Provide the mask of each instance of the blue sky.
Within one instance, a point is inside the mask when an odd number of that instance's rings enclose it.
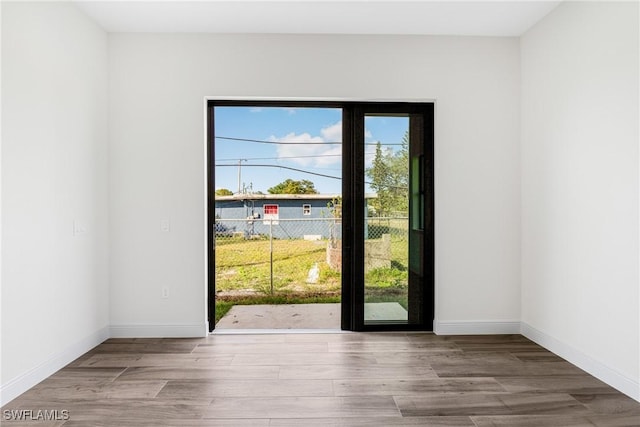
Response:
[[[257,165],[283,166],[341,178],[341,136],[342,126],[340,109],[313,108],[245,107],[215,107],[215,145],[216,167],[215,172],[216,188],[226,188],[234,192],[238,192],[238,163],[242,158],[241,186],[252,186],[253,190],[267,193],[267,189],[289,178],[296,180],[306,179],[312,181],[319,193],[341,193],[341,180],[323,177],[276,167],[265,167]],[[403,117],[367,117],[365,122],[367,143],[399,144],[408,126],[408,119]],[[367,145],[367,164],[372,161],[375,145]],[[255,140],[249,141],[228,140],[222,138],[233,138]],[[397,149],[397,146],[387,146],[386,149]],[[270,143],[254,142],[265,141]]]

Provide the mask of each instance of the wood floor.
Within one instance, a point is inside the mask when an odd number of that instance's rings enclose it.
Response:
[[[21,422],[2,420],[2,426],[297,426],[448,426],[563,427],[594,426],[607,427],[640,426],[640,404],[521,336],[458,336],[448,337],[414,333],[337,333],[327,334],[215,335],[200,339],[110,339],[5,406],[2,410],[49,410],[68,411],[69,420]]]

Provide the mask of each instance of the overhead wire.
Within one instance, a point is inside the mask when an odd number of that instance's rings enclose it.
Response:
[[[343,142],[330,142],[326,141],[322,142],[314,142],[310,141],[302,142],[298,142],[290,141],[292,142],[274,141],[262,140],[254,139],[233,137],[219,136],[215,136],[215,139],[217,139],[233,141],[250,142],[266,144],[285,145],[341,145]],[[381,146],[402,146],[402,143],[380,143]],[[378,142],[374,143],[367,143],[363,144],[373,146],[378,145]]]
[[[323,174],[302,169],[279,165],[261,164],[247,164],[242,167],[259,167],[274,168],[278,168],[295,171],[306,174],[318,176],[331,179],[342,180],[341,177]],[[399,189],[408,190],[408,187],[404,186],[399,186],[387,185],[386,187]],[[233,167],[238,165],[230,164],[216,164],[215,167]],[[374,183],[368,181],[364,181],[364,183],[370,185]]]

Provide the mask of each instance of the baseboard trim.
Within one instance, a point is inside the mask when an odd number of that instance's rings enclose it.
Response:
[[[521,334],[590,374],[630,397],[640,402],[640,384],[638,381],[628,377],[589,356],[567,344],[521,321]]]
[[[434,333],[438,335],[477,335],[500,334],[520,334],[520,321],[457,321],[443,322],[435,320],[434,323]]]
[[[8,381],[7,383],[0,385],[0,406],[3,406],[42,381],[57,371],[95,347],[109,338],[109,327],[104,327],[58,353],[52,355],[46,360],[22,374]]]
[[[208,333],[207,323],[202,324],[180,324],[176,325],[164,324],[142,324],[120,325],[111,325],[110,330],[112,338],[189,338],[206,337]]]

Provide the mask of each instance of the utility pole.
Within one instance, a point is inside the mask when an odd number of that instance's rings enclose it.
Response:
[[[241,194],[242,190],[241,185],[241,164],[244,160],[246,163],[247,159],[239,159],[238,162],[238,194]]]

